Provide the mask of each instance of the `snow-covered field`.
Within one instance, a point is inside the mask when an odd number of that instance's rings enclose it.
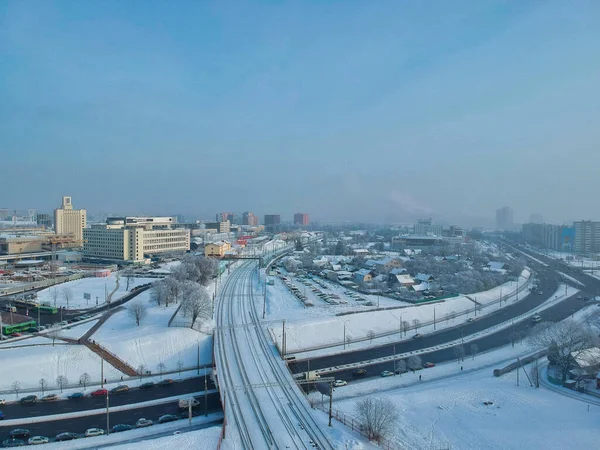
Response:
[[[286,318],[286,348],[288,353],[300,352],[308,348],[327,345],[343,344],[344,335],[350,338],[349,348],[356,349],[358,345],[369,345],[371,341],[351,342],[356,339],[364,339],[371,330],[376,334],[399,331],[401,322],[407,321],[411,326],[410,335],[414,334],[414,320],[418,320],[420,324],[418,332],[423,333],[433,331],[433,325],[421,326],[433,320],[435,314],[437,330],[453,326],[475,316],[475,301],[485,307],[476,314],[479,316],[496,310],[517,301],[516,282],[510,282],[485,292],[456,297],[432,304],[413,305],[393,310],[371,311],[339,316],[333,315],[346,310],[355,310],[359,308],[341,306],[317,308],[305,308],[287,289],[279,280],[274,286],[269,286],[268,306],[269,320]],[[526,270],[519,285],[521,290],[517,298],[521,299],[528,293],[526,280],[530,279],[530,272]],[[281,342],[282,328],[275,324],[270,330],[277,340]],[[499,299],[500,295],[509,297],[501,304],[489,304]]]
[[[536,389],[530,385],[522,375],[520,386],[516,386],[516,375],[513,371],[498,379],[493,376],[490,368],[430,382],[424,381],[411,386],[386,392],[380,396],[391,400],[398,407],[400,427],[396,427],[396,435],[400,440],[409,444],[411,449],[427,449],[431,443],[448,443],[450,448],[463,450],[498,449],[542,449],[597,448],[600,435],[597,425],[600,414],[600,407],[591,406],[589,412],[587,404],[542,388]],[[355,414],[355,400],[343,400],[335,407],[349,414]],[[494,405],[484,406],[483,401],[492,401]]]
[[[48,381],[50,388],[55,388],[57,376],[61,375],[66,376],[70,383],[77,383],[82,373],[88,373],[94,381],[101,381],[101,362],[99,357],[84,346],[72,345],[59,345],[51,346],[12,347],[0,346],[0,359],[1,363],[0,390],[10,390],[12,382],[19,381],[22,388],[39,388],[39,379],[44,378]],[[108,364],[104,364],[104,378],[116,378],[123,374]],[[51,339],[46,339],[46,343],[51,343]]]
[[[161,363],[166,364],[166,370],[176,370],[178,361],[183,362],[183,367],[189,368],[197,365],[197,353],[200,346],[200,365],[212,362],[212,336],[207,335],[188,328],[178,327],[167,327],[169,319],[175,311],[178,305],[173,304],[168,307],[158,306],[150,301],[150,291],[146,291],[138,295],[135,301],[139,299],[148,305],[148,314],[138,327],[128,310],[134,302],[125,303],[126,309],[115,314],[104,323],[92,337],[99,344],[104,347],[135,368],[143,364],[154,373],[158,371],[157,365]]]
[[[74,339],[79,339],[96,324],[99,320],[92,320],[76,325],[72,325],[69,327],[61,329],[59,335],[61,337],[69,338]]]
[[[113,291],[117,285],[117,277],[114,272],[108,277],[90,277],[68,282],[51,287],[38,292],[38,301],[41,303],[47,303],[53,306],[62,306],[67,307],[67,301],[64,295],[64,287],[70,288],[72,295],[68,302],[68,309],[82,309],[95,308],[98,301],[98,306],[104,304],[107,298]],[[116,300],[127,294],[127,281],[125,277],[121,276],[119,280],[119,288],[112,296],[112,300]],[[156,278],[135,278],[130,281],[129,290],[136,286],[156,281]],[[84,298],[84,293],[89,293],[91,297],[90,301]],[[54,297],[56,291],[56,303]]]

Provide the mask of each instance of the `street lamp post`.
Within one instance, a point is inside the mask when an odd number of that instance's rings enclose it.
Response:
[[[109,393],[107,389],[106,396],[106,419],[107,435],[111,434],[110,433],[109,411]]]

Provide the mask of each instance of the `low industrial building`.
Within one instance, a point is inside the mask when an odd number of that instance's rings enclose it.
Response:
[[[227,241],[221,241],[219,242],[206,244],[204,251],[204,255],[207,257],[223,257],[231,248],[231,244]]]
[[[94,225],[84,230],[84,243],[83,254],[85,258],[118,261],[127,261],[135,263],[143,262],[151,256],[163,253],[190,251],[190,229],[172,229],[174,222],[173,217],[112,217],[107,219],[106,224]]]
[[[6,254],[4,255],[12,254],[16,255],[26,253],[42,252],[42,245],[45,241],[42,237],[33,235],[0,234],[0,254]]]

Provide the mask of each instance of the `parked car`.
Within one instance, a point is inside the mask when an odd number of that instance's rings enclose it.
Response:
[[[21,398],[20,401],[21,404],[32,404],[36,403],[37,399],[38,399],[37,396],[33,395],[29,395]]]
[[[25,446],[25,441],[19,439],[9,438],[11,439],[7,439],[2,442],[2,447],[8,448],[11,447],[18,447]]]
[[[138,387],[141,389],[149,389],[154,387],[155,385],[155,383],[153,382],[147,382],[142,384]]]
[[[470,317],[471,318],[468,318],[466,322],[469,323],[474,321],[474,318]]]
[[[49,438],[42,436],[34,436],[29,439],[28,442],[29,445],[36,445],[49,443]]]
[[[178,420],[177,416],[176,416],[172,414],[165,414],[160,417],[158,421],[161,424]]]
[[[6,400],[4,399],[0,399],[0,406],[2,406],[6,404]]]
[[[4,420],[4,416],[2,411],[0,411],[0,420]]]
[[[106,389],[99,389],[95,391],[94,391],[90,394],[93,398],[94,397],[106,396],[108,392]]]
[[[93,437],[98,436],[106,434],[105,433],[104,429],[98,428],[91,428],[87,430],[86,431],[84,435],[86,437]]]
[[[419,333],[417,333],[411,338],[416,339],[422,338],[423,335]]]
[[[12,333],[10,336],[14,338],[23,336],[23,334],[18,332],[14,332],[16,333]]]
[[[30,436],[30,431],[27,429],[14,429],[10,431],[9,436],[10,438],[15,439],[28,439]]]
[[[157,384],[160,386],[168,386],[172,385],[175,381],[172,379],[163,379]]]
[[[356,377],[363,377],[367,375],[367,370],[363,368],[359,369],[355,369],[352,373],[353,376]]]
[[[114,394],[119,393],[126,392],[129,390],[129,386],[127,385],[120,385],[112,389],[111,390],[110,392]]]
[[[333,384],[334,387],[341,387],[347,385],[347,382],[343,380],[335,380]]]
[[[132,429],[132,427],[131,425],[123,424],[118,424],[114,426],[113,426],[111,430],[114,433],[126,431],[128,431]]]
[[[44,396],[39,400],[42,401],[46,402],[51,401],[55,401],[59,399],[59,396],[56,394],[49,394]]]
[[[425,362],[423,365],[424,368],[430,368],[435,366],[435,364],[431,362]]]
[[[77,393],[73,393],[68,396],[68,399],[81,399],[85,397],[85,394],[81,392],[75,392]]]
[[[393,372],[386,370],[385,370],[381,372],[380,376],[382,377],[386,377],[393,376],[394,374]]]
[[[78,434],[70,432],[63,432],[56,436],[55,440],[58,442],[65,441],[73,440],[79,438]]]
[[[538,323],[542,321],[540,320],[542,320],[540,315],[539,314],[535,314],[532,318],[533,323]]]
[[[136,423],[136,427],[138,428],[142,428],[146,427],[151,426],[153,425],[153,421],[148,419],[142,418],[140,418]]]

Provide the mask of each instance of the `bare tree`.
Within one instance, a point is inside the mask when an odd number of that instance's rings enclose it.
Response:
[[[416,355],[411,355],[408,359],[408,366],[413,372],[413,373],[418,369],[422,367],[422,361],[420,356]]]
[[[160,376],[161,374],[161,377],[166,368],[166,365],[162,362],[160,362],[157,366],[157,368],[159,372]]]
[[[54,324],[50,326],[49,330],[46,334],[46,336],[51,338],[52,340],[52,346],[54,346],[56,340],[59,336],[61,331],[60,325],[56,324]]]
[[[156,282],[151,289],[151,294],[150,292],[151,300],[158,305],[163,305],[168,306],[169,302],[169,290],[167,284],[164,279]]]
[[[349,347],[352,341],[352,336],[348,334],[346,337],[346,342],[348,346]]]
[[[147,370],[147,366],[143,364],[142,364],[138,366],[137,371],[140,377],[140,381],[142,381],[142,378],[145,374]]]
[[[387,399],[367,397],[357,401],[355,407],[356,412],[363,428],[369,440],[373,440],[379,442],[391,434],[395,428],[398,418],[398,414],[395,406],[391,401]]]
[[[511,343],[511,346],[514,348],[515,343],[517,342],[519,338],[519,334],[517,332],[513,331],[512,331],[509,336],[509,339]]]
[[[598,336],[589,327],[571,320],[566,320],[561,322],[555,323],[543,322],[537,325],[532,330],[529,339],[530,345],[536,348],[548,350],[548,359],[551,364],[559,369],[561,373],[563,382],[567,380],[567,375],[572,366],[572,361],[580,356],[588,349],[592,347],[598,346]]]
[[[38,383],[39,383],[41,389],[42,395],[43,397],[45,393],[45,391],[48,387],[48,382],[45,378],[41,378]]]
[[[181,371],[182,371],[184,365],[183,361],[179,360],[178,360],[176,364],[179,375],[181,375]]]
[[[90,382],[91,381],[91,377],[88,373],[84,373],[80,376],[79,381],[81,385],[82,385],[84,390],[85,390],[87,386]]]
[[[471,354],[473,360],[478,351],[478,347],[477,344],[472,343],[470,347],[470,350]]]
[[[63,392],[63,388],[67,386],[68,384],[68,379],[67,377],[63,375],[59,375],[56,379],[57,386],[60,388],[61,393]]]
[[[372,341],[375,337],[375,332],[373,330],[369,330],[367,334],[367,338],[368,338],[370,343],[372,343]]]
[[[134,282],[135,278],[135,273],[133,269],[129,268],[123,271],[123,273],[126,279],[126,291],[129,291],[130,285]]]
[[[530,369],[530,374],[531,382],[535,385],[536,389],[540,387],[540,377],[538,360],[536,359]]]
[[[399,374],[400,374],[404,373],[407,369],[407,364],[405,360],[400,360],[396,362],[396,364],[395,371]]]
[[[416,333],[418,330],[421,324],[420,320],[415,318],[416,319],[413,319],[412,323]]]
[[[212,314],[212,305],[210,296],[204,287],[198,283],[188,281],[181,283],[181,288],[183,301],[182,306],[184,314],[191,318],[191,323],[190,328],[193,328],[198,318],[199,319],[209,319]]]
[[[19,392],[21,389],[21,384],[19,381],[15,381],[11,384],[11,388],[15,393],[16,398],[18,398]]]
[[[57,305],[57,301],[59,294],[57,287],[56,286],[50,289],[50,296],[53,301],[53,306],[56,307]]]
[[[454,354],[457,359],[457,362],[460,362],[462,359],[464,362],[465,350],[463,346],[464,345],[456,345],[453,350]]]
[[[69,303],[70,301],[73,297],[73,293],[72,289],[68,286],[64,286],[62,289],[62,295],[66,303],[66,309],[69,309]]]
[[[407,321],[402,321],[402,329],[404,333],[404,336],[406,336],[407,332],[408,331],[410,327],[410,323]]]
[[[129,305],[129,309],[128,311],[130,315],[135,321],[137,326],[139,326],[141,321],[147,316],[148,310],[147,306],[142,300],[138,299],[134,301]]]

